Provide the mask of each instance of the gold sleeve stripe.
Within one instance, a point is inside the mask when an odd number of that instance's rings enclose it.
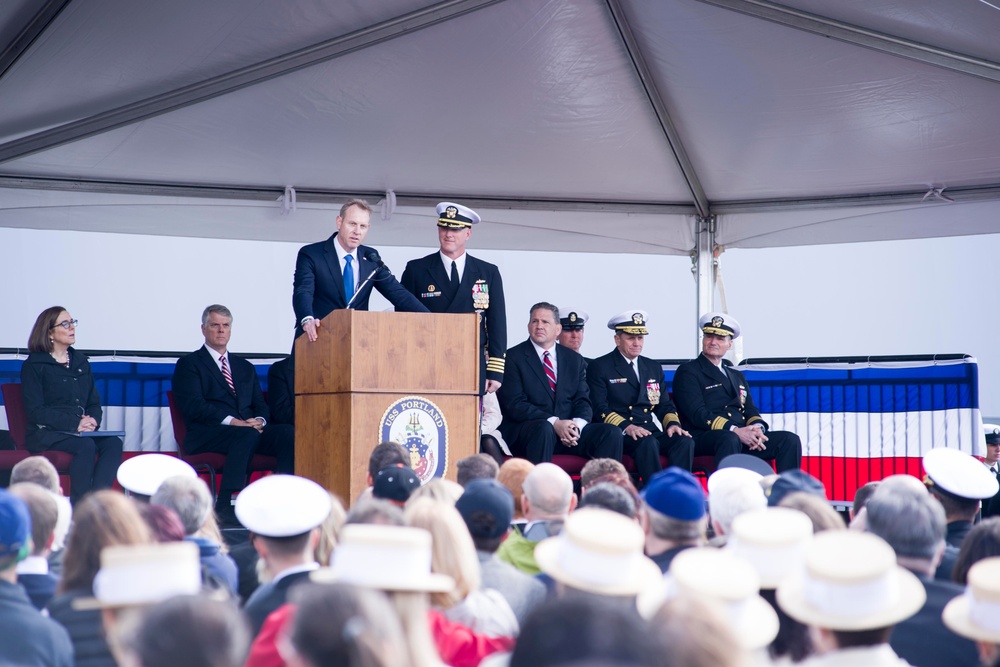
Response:
[[[713,421],[711,426],[711,430],[722,430],[726,427],[727,421],[724,417],[716,417]]]
[[[750,417],[747,421],[747,425],[752,424],[758,421],[763,421],[762,417],[756,416],[752,416],[754,417]]]
[[[667,413],[664,419],[664,423],[668,424],[671,423],[675,423],[680,424],[679,416],[675,413]]]
[[[618,426],[627,420],[623,417],[613,412],[609,412],[605,417],[604,422],[614,426]]]
[[[505,358],[498,358],[490,357],[487,363],[487,370],[497,372],[503,372],[505,367]]]

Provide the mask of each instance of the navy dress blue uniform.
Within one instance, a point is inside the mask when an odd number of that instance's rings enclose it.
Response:
[[[293,283],[293,307],[296,319],[296,337],[302,333],[302,320],[307,317],[322,319],[334,310],[346,308],[350,298],[346,296],[340,260],[334,246],[336,233],[327,240],[304,246],[298,253]],[[387,268],[380,268],[371,280],[361,284],[378,265],[367,258],[368,252],[374,249],[360,244],[356,250],[359,274],[356,296],[352,309],[368,311],[372,287],[376,289],[392,303],[398,311],[411,312],[429,312],[413,295],[403,288]]]
[[[515,456],[523,457],[535,463],[551,461],[553,453],[569,454],[591,458],[613,458],[620,461],[622,456],[622,434],[620,428],[602,423],[588,423],[582,430],[576,447],[567,447],[561,443],[548,419],[580,419],[591,422],[593,414],[586,377],[586,363],[581,355],[560,345],[553,345],[551,349],[556,358],[556,387],[554,392],[550,389],[543,365],[531,340],[526,340],[507,351],[505,381],[497,393],[503,416],[500,431]]]
[[[236,393],[231,390],[213,357],[214,353],[204,346],[198,350],[178,360],[172,379],[174,399],[184,418],[187,431],[183,444],[187,453],[218,452],[227,454],[222,477],[221,490],[231,492],[242,488],[246,482],[248,466],[254,453],[271,454],[277,457],[278,472],[291,474],[294,470],[294,429],[291,425],[271,423],[269,410],[262,393],[255,368],[250,362],[230,353],[228,362]],[[224,425],[223,420],[230,416],[245,421],[261,416],[267,423],[259,433],[255,428]]]
[[[746,378],[727,360],[723,360],[724,373],[702,354],[696,359],[681,365],[676,371],[673,381],[673,391],[683,427],[694,436],[696,455],[714,454],[716,465],[727,456],[738,453],[748,453],[766,460],[774,460],[778,472],[801,467],[801,442],[796,434],[784,431],[770,431],[754,403]],[[736,427],[750,426],[759,423],[764,429],[768,440],[763,451],[752,451],[741,443],[738,436],[729,429]]]
[[[483,348],[480,377],[482,391],[486,380],[504,381],[505,360],[507,344],[507,325],[503,285],[499,269],[494,265],[466,254],[464,271],[458,289],[454,288],[445,270],[440,251],[408,262],[401,277],[401,285],[432,313],[470,313],[480,311],[480,342]]]
[[[595,418],[622,430],[633,424],[649,431],[654,434],[634,440],[628,435],[623,436],[624,451],[635,459],[638,472],[645,483],[660,467],[659,454],[667,456],[669,464],[691,471],[693,463],[694,442],[691,437],[679,434],[669,436],[657,426],[652,417],[656,415],[665,430],[674,424],[681,426],[679,416],[665,388],[662,368],[654,360],[641,356],[635,357],[639,376],[623,355],[616,349],[591,361],[587,368],[587,377]]]

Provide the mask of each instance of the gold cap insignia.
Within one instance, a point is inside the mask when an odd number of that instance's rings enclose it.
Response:
[[[445,214],[447,218],[454,219],[458,216],[458,211],[457,207],[450,206],[446,208]]]
[[[724,322],[723,318],[719,316],[714,316],[711,321],[711,326],[717,328],[722,327]]]

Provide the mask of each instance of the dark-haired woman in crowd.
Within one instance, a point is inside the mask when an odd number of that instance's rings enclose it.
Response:
[[[74,349],[76,322],[61,305],[47,308],[38,316],[30,334],[28,345],[30,354],[22,365],[21,378],[24,405],[27,414],[26,445],[29,451],[36,453],[48,450],[64,451],[74,455],[69,471],[71,500],[74,505],[89,491],[112,487],[122,454],[122,439],[112,436],[96,437],[75,435],[95,432],[99,428],[103,412],[87,357]]]

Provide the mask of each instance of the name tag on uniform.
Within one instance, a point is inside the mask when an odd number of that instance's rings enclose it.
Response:
[[[609,383],[614,384],[625,383],[629,382],[627,378],[609,378]]]

